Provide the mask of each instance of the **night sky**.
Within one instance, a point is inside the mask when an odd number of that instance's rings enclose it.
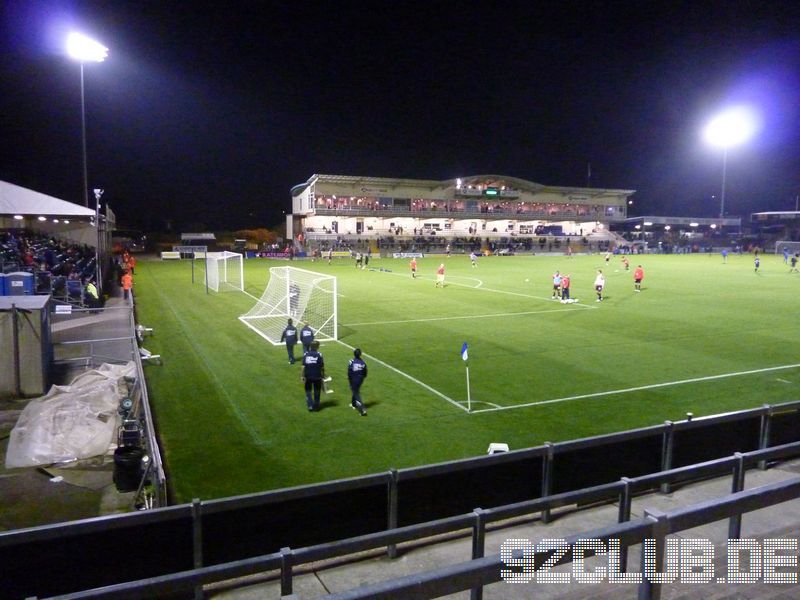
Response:
[[[86,65],[89,188],[102,187],[122,226],[161,230],[169,219],[179,231],[193,225],[214,229],[278,225],[291,207],[289,188],[315,173],[436,179],[482,174],[504,174],[548,185],[585,186],[590,161],[593,187],[636,189],[632,215],[714,216],[718,213],[723,153],[702,143],[701,128],[714,113],[730,104],[750,103],[762,113],[762,128],[752,141],[729,152],[726,213],[742,217],[759,210],[793,210],[800,187],[800,2],[666,2],[388,2],[225,2],[7,0],[3,3],[0,57],[0,179],[82,204],[82,181],[79,65],[64,52],[66,34],[74,28],[110,47],[107,62]]]

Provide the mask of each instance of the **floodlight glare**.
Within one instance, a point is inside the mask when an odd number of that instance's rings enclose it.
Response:
[[[734,107],[716,116],[707,126],[704,131],[704,137],[707,142],[714,146],[726,148],[744,143],[755,133],[757,118],[753,110],[746,107]]]
[[[68,36],[67,43],[67,52],[73,58],[82,62],[102,62],[108,57],[108,49],[98,42],[78,33],[72,33]]]
[[[707,125],[703,133],[706,143],[723,149],[723,159],[722,180],[720,204],[720,219],[724,219],[725,199],[725,188],[727,164],[727,154],[729,148],[743,143],[753,136],[758,126],[759,117],[753,109],[745,106],[737,106],[728,109],[717,116]]]
[[[14,220],[23,220],[24,217],[21,215],[14,215]]]
[[[646,226],[652,226],[653,224],[654,223],[647,221],[649,222],[646,222],[642,223]]]

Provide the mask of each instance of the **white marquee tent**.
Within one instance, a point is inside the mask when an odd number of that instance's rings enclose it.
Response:
[[[66,201],[7,182],[0,180],[0,228],[28,228],[47,233],[74,242],[94,246],[97,242],[97,235],[94,224],[95,210]],[[113,225],[113,214],[108,210],[109,230]]]

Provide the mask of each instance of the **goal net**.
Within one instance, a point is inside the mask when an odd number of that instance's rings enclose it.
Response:
[[[215,292],[226,291],[244,291],[243,264],[243,258],[242,254],[225,251],[223,252],[210,252],[204,253],[205,259],[203,263],[207,269],[207,283],[209,288]],[[202,252],[194,255],[199,258],[203,256]]]
[[[790,256],[800,252],[800,242],[796,241],[777,241],[775,244],[775,254],[783,254],[785,248],[787,250]]]
[[[267,287],[261,297],[249,312],[239,317],[242,322],[273,344],[280,344],[281,333],[286,326],[288,318],[292,318],[296,324],[309,324],[318,340],[337,340],[337,281],[335,277],[293,267],[271,267]]]

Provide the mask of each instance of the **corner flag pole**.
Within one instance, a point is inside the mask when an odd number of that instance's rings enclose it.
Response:
[[[469,373],[468,358],[468,346],[465,341],[462,346],[461,353],[463,361],[464,359],[466,370],[467,399],[468,405],[468,412],[471,412],[471,406],[470,383]]]

